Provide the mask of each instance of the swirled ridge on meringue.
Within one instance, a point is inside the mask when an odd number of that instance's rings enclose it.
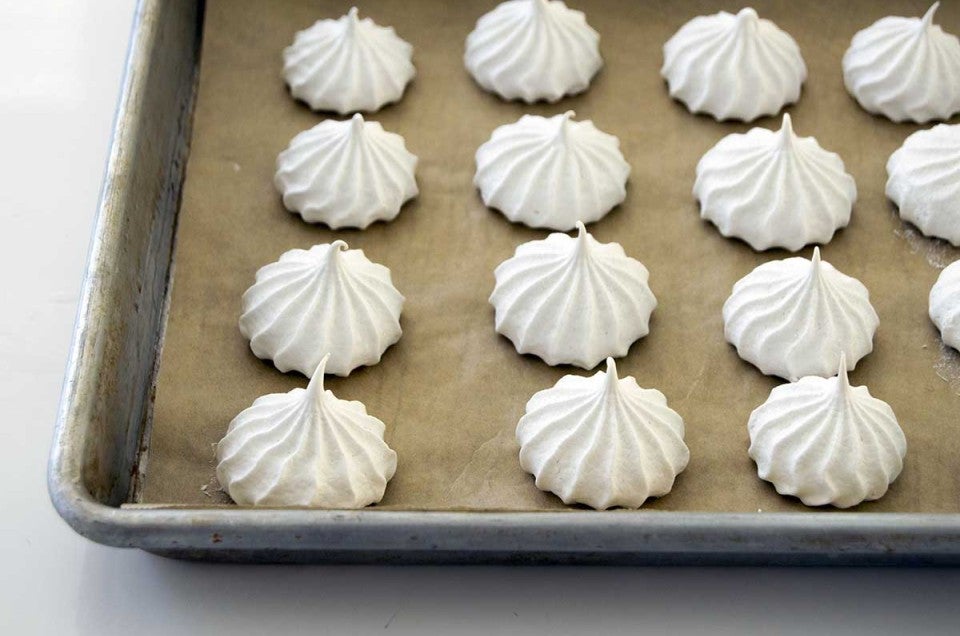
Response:
[[[735,119],[749,121],[765,115],[775,115],[786,105],[798,101],[807,70],[798,46],[792,37],[769,20],[759,18],[754,8],[745,8],[735,15],[722,11],[713,15],[696,17],[682,26],[663,46],[664,62],[660,72],[668,84],[670,96],[684,103],[691,112],[708,114],[719,120]]]
[[[397,35],[392,27],[380,27],[369,18],[359,19],[357,10],[354,6],[347,14],[336,20],[321,20],[295,35],[294,42],[283,51],[283,76],[294,97],[304,101],[314,110],[331,111],[346,114],[358,111],[374,112],[386,104],[398,101],[416,72],[411,60],[413,47]]]
[[[284,253],[278,261],[262,267],[256,274],[256,281],[243,295],[243,310],[239,323],[241,334],[250,340],[250,348],[257,357],[271,360],[281,372],[295,370],[309,376],[326,354],[330,355],[325,367],[328,373],[345,376],[359,366],[377,364],[387,347],[398,341],[402,333],[399,321],[404,298],[393,285],[389,269],[368,259],[361,250],[350,250],[344,241],[338,240],[330,244],[315,245],[308,250],[294,249]]]
[[[598,130],[590,120],[573,122],[574,112],[568,110],[565,114],[547,118],[525,114],[515,123],[498,127],[487,142],[480,146],[476,153],[477,171],[473,182],[479,188],[485,205],[498,209],[511,221],[534,227],[566,231],[575,228],[577,222],[590,223],[601,218],[624,200],[630,168],[619,149],[619,140],[614,136]]]
[[[285,208],[300,214],[306,222],[322,222],[334,229],[345,227],[364,228],[378,220],[388,221],[395,218],[406,201],[418,195],[415,171],[418,159],[406,149],[402,136],[385,131],[378,122],[368,122],[358,113],[349,121],[327,120],[295,136],[288,147],[278,155],[274,184],[282,195]]]
[[[939,124],[930,129],[919,131],[907,137],[902,146],[892,154],[887,163],[888,180],[886,186],[886,194],[898,207],[901,218],[914,224],[923,234],[944,239],[956,246],[960,246],[960,125]]]
[[[388,482],[396,471],[397,455],[384,441],[385,423],[367,413],[363,403],[338,399],[323,386],[325,356],[315,371],[306,389],[298,388],[284,394],[270,394],[259,398],[232,421],[225,436],[217,446],[217,479],[237,504],[251,506],[343,508],[348,509],[361,508],[381,500]]]
[[[731,134],[722,139],[702,157],[697,166],[694,194],[701,204],[701,216],[715,224],[723,236],[741,238],[757,251],[780,247],[796,252],[809,243],[829,243],[836,230],[848,224],[857,193],[853,177],[848,174],[839,155],[824,150],[813,137],[801,138],[794,133],[789,114],[784,114],[781,129],[775,132],[757,126],[745,134]]]
[[[929,295],[929,314],[931,319],[940,331],[943,342],[955,349],[960,350],[960,261],[955,261],[941,272]]]
[[[844,359],[841,355],[838,376],[827,379],[811,376],[774,388],[765,403],[752,412],[748,425],[751,442],[748,454],[757,464],[759,477],[772,483],[779,494],[796,496],[807,506],[831,505],[845,508],[882,497],[901,472],[906,451],[906,439],[890,405],[870,395],[866,387],[851,387]]]
[[[819,248],[814,248],[812,260],[796,257],[763,263],[737,282],[723,307],[726,340],[735,346],[740,357],[756,366],[763,374],[780,376],[790,381],[813,375],[827,377],[835,373],[841,355],[845,354],[851,369],[873,349],[873,337],[880,321],[870,301],[866,287],[857,280],[840,272],[820,258]]]
[[[599,34],[588,25],[582,12],[570,9],[560,0],[508,0],[481,17],[467,39],[464,60],[467,69],[481,87],[507,100],[520,99],[529,103],[541,100],[555,102],[565,96],[585,91],[603,63],[599,50]]]
[[[576,238],[560,233],[552,233],[545,239],[524,243],[517,248],[514,256],[500,264],[495,271],[496,284],[490,300],[495,309],[496,330],[511,340],[518,352],[536,354],[549,365],[572,364],[589,370],[605,358],[625,356],[632,343],[649,332],[649,318],[658,303],[648,285],[648,271],[641,262],[627,256],[618,243],[598,243],[579,222]]]
[[[940,2],[935,2],[922,18],[885,17],[855,34],[842,60],[845,87],[866,111],[884,116],[896,122],[911,121],[921,123],[933,120],[945,120],[960,111],[960,40],[932,22]]]
[[[520,462],[523,470],[534,475],[536,486],[542,490],[553,492],[567,504],[583,503],[599,510],[614,507],[639,508],[649,497],[659,497],[671,492],[676,476],[688,465],[689,451],[684,441],[684,422],[680,415],[668,407],[666,397],[657,390],[640,388],[634,377],[618,378],[613,358],[607,358],[607,369],[589,377],[566,375],[551,388],[536,393],[527,403],[525,414],[518,423],[516,434],[520,447]]]

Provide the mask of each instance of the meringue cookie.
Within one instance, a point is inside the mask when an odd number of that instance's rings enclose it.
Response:
[[[922,18],[886,17],[855,34],[842,62],[845,86],[850,93],[867,112],[883,115],[896,122],[908,120],[921,123],[933,120],[945,120],[960,111],[960,41],[956,36],[944,32],[939,25],[933,24],[933,16],[940,2],[935,2]]]
[[[467,69],[481,87],[507,100],[520,99],[529,103],[541,100],[555,102],[565,96],[578,93],[587,89],[592,78],[604,64],[599,51],[599,35],[588,25],[582,12],[570,9],[560,0],[512,0],[502,3],[480,18],[467,39],[464,60]]]
[[[334,111],[344,114],[360,111],[376,111],[386,104],[398,101],[402,96],[406,86],[415,76],[416,72],[411,60],[414,47],[396,35],[393,27],[380,27],[369,18],[359,19],[357,10],[354,6],[347,14],[336,20],[321,20],[295,35],[294,42],[283,51],[283,76],[294,97],[304,101],[314,110]]]
[[[779,494],[797,496],[807,506],[832,505],[843,509],[868,500],[880,499],[901,472],[906,451],[906,439],[890,406],[885,402],[871,396],[867,387],[850,387],[844,358],[841,354],[838,376],[827,379],[811,376],[773,389],[765,403],[752,412],[748,425],[751,443],[748,454],[757,464],[759,477],[772,483]]]
[[[648,272],[641,262],[627,256],[619,243],[600,243],[587,233],[582,223],[577,222],[578,235],[575,239],[561,233],[550,234],[546,239],[524,243],[517,248],[514,256],[500,264],[495,271],[496,284],[490,300],[495,308],[496,331],[511,339],[518,353],[534,353],[550,365],[571,364],[589,369],[605,358],[625,356],[632,343],[648,333],[650,315],[658,303],[648,285]]]
[[[887,163],[888,180],[886,186],[886,194],[898,207],[901,218],[914,224],[923,234],[944,239],[956,246],[960,246],[960,125],[940,124],[928,130],[919,131],[909,136],[900,148],[892,154]]]
[[[812,261],[797,257],[763,263],[737,282],[723,307],[726,340],[735,346],[740,357],[756,366],[765,374],[779,376],[791,381],[810,375],[828,377],[835,373],[841,354],[845,354],[851,368],[873,349],[873,336],[879,324],[879,319],[869,300],[869,293],[861,282],[840,272],[820,258],[819,248],[815,248]]]
[[[940,331],[943,342],[955,349],[960,350],[960,261],[955,261],[941,272],[929,295],[929,314],[931,319]]]
[[[697,166],[697,177],[693,192],[701,205],[701,216],[715,224],[723,236],[741,238],[757,251],[779,246],[795,252],[810,243],[828,243],[837,229],[848,225],[857,192],[854,180],[845,170],[843,161],[837,154],[824,150],[813,137],[800,138],[793,131],[789,114],[784,114],[781,129],[776,132],[757,127],[744,134],[731,134],[722,139],[702,157]]]
[[[295,136],[286,150],[279,154],[274,182],[288,210],[299,213],[306,222],[322,222],[334,229],[345,227],[364,228],[378,220],[389,221],[396,217],[404,203],[418,194],[415,172],[418,158],[406,150],[402,136],[384,131],[378,122],[368,122],[358,113],[349,121],[327,120]]]
[[[684,441],[684,422],[680,415],[668,407],[665,396],[657,390],[640,388],[633,376],[619,379],[613,359],[607,357],[607,369],[589,377],[566,375],[550,389],[537,392],[527,404],[525,414],[518,423],[516,434],[520,447],[520,461],[522,469],[534,475],[538,489],[554,492],[565,504],[584,503],[598,510],[612,507],[639,508],[648,498],[663,496],[672,489],[676,476],[686,468],[690,453]]]
[[[525,114],[515,123],[498,127],[487,142],[480,146],[476,153],[477,168],[474,183],[480,190],[485,205],[499,209],[509,220],[534,227],[567,231],[574,228],[578,220],[587,223],[600,219],[624,200],[630,167],[619,150],[619,140],[614,136],[598,130],[590,120],[575,123],[573,111],[547,118]]]
[[[722,11],[713,15],[697,17],[684,24],[663,46],[664,58],[661,74],[667,82],[670,96],[684,103],[692,113],[706,113],[718,120],[736,119],[749,121],[765,115],[774,115],[786,105],[797,101],[808,72],[797,44],[792,37],[768,20],[759,18],[754,8],[745,8],[735,15]]]
[[[259,398],[232,421],[225,436],[217,446],[217,479],[237,504],[252,506],[299,506],[329,508],[360,508],[381,501],[388,481],[395,475],[397,455],[383,440],[385,423],[367,413],[363,403],[339,399],[323,386],[325,355],[305,390],[298,388],[284,394],[270,394]]]
[[[326,353],[330,356],[325,371],[343,377],[359,366],[377,364],[384,351],[399,340],[401,333],[399,319],[404,299],[392,283],[389,269],[367,259],[362,250],[349,250],[345,241],[339,240],[329,244],[316,245],[308,250],[294,249],[283,254],[278,261],[263,267],[256,273],[256,281],[243,295],[243,310],[239,323],[241,334],[250,340],[250,348],[257,357],[271,360],[280,371],[296,370],[309,376]]]

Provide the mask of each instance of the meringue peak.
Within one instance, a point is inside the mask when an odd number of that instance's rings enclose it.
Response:
[[[813,252],[812,256],[810,260],[811,264],[811,275],[819,280],[821,272],[821,255],[819,246],[815,246]]]
[[[738,29],[755,28],[759,20],[759,16],[755,9],[747,7],[740,10],[736,15],[736,25]]]
[[[348,11],[344,23],[346,28],[345,33],[352,38],[356,33],[356,27],[359,22],[359,11],[356,6],[352,6]]]
[[[305,390],[305,397],[307,402],[318,406],[322,403],[326,393],[324,385],[324,378],[326,366],[331,354],[327,352],[321,359],[310,379]]]
[[[940,5],[940,1],[938,0],[931,5],[925,13],[921,19],[920,23],[924,30],[932,27],[935,14],[938,9]]]
[[[564,113],[555,119],[558,119],[556,141],[565,144],[570,140],[568,138],[571,124],[570,123],[575,116],[575,111],[569,110]],[[534,0],[537,1],[546,1],[544,0]]]
[[[850,385],[847,367],[846,354],[841,351],[837,377],[841,392],[845,394],[849,391],[851,387]]]
[[[619,385],[620,381],[617,370],[616,363],[612,357],[607,357],[606,362],[606,366],[604,387],[605,393],[609,396],[616,396],[619,392]]]
[[[791,118],[788,112],[783,115],[781,126],[778,131],[781,148],[793,148],[793,142],[796,137],[793,127]]]

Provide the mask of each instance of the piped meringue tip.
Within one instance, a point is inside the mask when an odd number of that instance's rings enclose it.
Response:
[[[737,23],[740,28],[756,25],[759,19],[758,13],[751,7],[745,7],[736,14]]]
[[[811,261],[813,270],[818,273],[820,268],[821,262],[821,255],[819,246],[815,246],[811,257]]]
[[[325,392],[324,380],[325,370],[326,366],[331,354],[327,352],[322,358],[311,376],[306,389],[307,399],[314,403],[319,403],[322,399]]]
[[[934,17],[940,5],[939,0],[933,3],[928,9],[923,16],[921,20],[921,23],[924,28],[930,28],[933,24]]]
[[[613,357],[607,357],[606,364],[605,386],[608,393],[616,392],[619,385],[619,378],[615,361]]]
[[[841,391],[845,393],[850,389],[850,385],[847,367],[846,356],[845,352],[841,352],[839,362],[838,371],[837,375]]]

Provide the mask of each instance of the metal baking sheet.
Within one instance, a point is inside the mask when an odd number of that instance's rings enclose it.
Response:
[[[778,382],[761,376],[723,342],[719,309],[733,282],[756,265],[784,253],[756,254],[700,221],[690,190],[697,158],[723,135],[751,127],[693,116],[668,98],[658,73],[661,45],[687,18],[723,8],[714,2],[580,2],[601,38],[605,67],[586,94],[551,105],[507,104],[479,90],[462,69],[462,44],[473,23],[493,2],[442,3],[425,1],[360,7],[413,43],[418,76],[402,101],[370,117],[402,135],[419,158],[420,197],[393,222],[358,232],[334,232],[306,225],[284,210],[271,184],[274,157],[293,135],[323,119],[289,97],[279,77],[279,52],[299,28],[349,8],[339,2],[207,2],[195,117],[189,117],[201,18],[194,3],[143,3],[108,181],[51,472],[54,501],[76,528],[95,539],[185,557],[231,560],[304,560],[696,562],[875,562],[952,560],[960,551],[960,516],[960,503],[954,423],[959,404],[956,353],[943,349],[925,314],[925,292],[955,251],[904,226],[883,196],[884,161],[916,126],[893,124],[863,113],[843,90],[839,61],[852,33],[885,14],[920,15],[926,7],[912,2],[809,3],[763,2],[755,7],[797,38],[811,74],[799,104],[789,109],[799,132],[840,153],[861,190],[852,223],[824,249],[825,258],[867,284],[882,320],[875,351],[859,365],[852,379],[894,405],[911,445],[903,474],[884,499],[845,513],[807,509],[760,481],[746,453],[746,416]],[[648,266],[659,303],[650,335],[632,348],[620,369],[663,391],[686,421],[692,461],[671,494],[636,512],[571,509],[536,489],[517,464],[513,430],[527,397],[567,372],[518,355],[492,330],[492,268],[520,243],[545,233],[513,226],[483,206],[472,187],[473,151],[495,127],[528,112],[551,115],[570,109],[619,137],[633,169],[626,203],[591,228],[599,240],[616,240]],[[400,467],[381,506],[363,511],[240,510],[217,498],[211,449],[232,417],[260,394],[304,385],[303,377],[279,373],[251,355],[235,327],[240,297],[256,269],[288,249],[328,241],[336,235],[389,266],[405,296],[404,336],[379,365],[329,384],[339,396],[361,400],[388,425],[387,440],[400,454]],[[154,172],[128,158],[133,149],[161,149],[159,139],[171,140]],[[178,223],[171,295],[166,286],[173,221]],[[954,7],[943,7],[939,19],[952,32],[960,22]],[[152,55],[177,68],[164,75],[148,63]],[[159,359],[163,312],[162,299],[169,299],[169,318]],[[138,205],[120,205],[116,193],[127,193]],[[110,267],[125,257],[129,268]],[[152,90],[157,105],[142,100]],[[753,125],[776,126],[769,117]]]

